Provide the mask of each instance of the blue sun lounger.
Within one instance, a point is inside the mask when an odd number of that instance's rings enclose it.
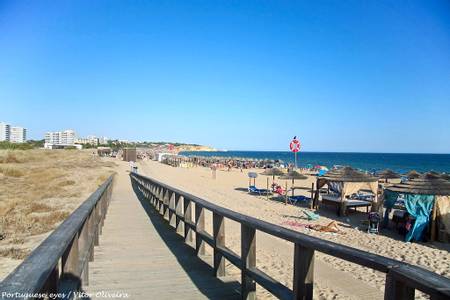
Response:
[[[290,196],[289,195],[288,200],[291,204],[295,205],[299,202],[307,201],[311,199],[307,197],[302,195],[297,195],[299,196]]]
[[[270,194],[273,192],[267,189],[259,189],[254,186],[249,186],[248,188],[248,192],[251,194],[265,195]]]

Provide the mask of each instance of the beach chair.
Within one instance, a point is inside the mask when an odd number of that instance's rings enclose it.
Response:
[[[288,196],[288,200],[290,203],[291,204],[295,205],[299,202],[307,201],[311,198],[308,198],[302,195],[298,195],[300,196]]]
[[[259,189],[252,185],[248,187],[248,192],[251,194],[265,195],[273,193],[269,190],[265,189]]]

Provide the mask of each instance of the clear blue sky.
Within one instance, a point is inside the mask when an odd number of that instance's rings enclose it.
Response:
[[[414,152],[450,153],[450,1],[445,1],[152,1],[0,1],[0,120],[27,127],[30,138],[41,139],[45,131],[72,128],[81,136],[92,134],[131,140],[162,140],[198,143],[228,149],[255,150],[288,150],[289,140],[295,135],[299,136],[306,151]]]

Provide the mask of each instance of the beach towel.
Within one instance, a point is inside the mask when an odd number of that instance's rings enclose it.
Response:
[[[317,220],[319,219],[319,215],[312,212],[311,212],[304,210],[303,213],[307,216],[308,220]]]

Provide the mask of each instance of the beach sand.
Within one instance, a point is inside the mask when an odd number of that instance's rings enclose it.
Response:
[[[363,250],[414,264],[448,277],[450,276],[450,257],[447,245],[439,243],[404,243],[401,236],[390,230],[384,230],[381,235],[367,234],[359,222],[368,218],[364,212],[349,213],[349,217],[338,217],[332,208],[321,208],[319,221],[309,221],[303,217],[302,210],[307,208],[284,204],[282,200],[267,200],[265,196],[254,196],[247,193],[248,180],[247,172],[253,171],[259,174],[264,170],[247,170],[217,171],[215,180],[210,169],[198,167],[188,169],[176,168],[153,161],[142,161],[138,163],[140,173],[146,175],[203,198],[208,201],[244,214],[311,235]],[[320,299],[381,299],[383,295],[385,274],[330,256],[316,252],[315,277],[315,296]],[[292,287],[293,269],[293,244],[258,232],[257,237],[257,267],[287,286]],[[238,223],[226,219],[226,246],[240,254],[240,228]],[[327,224],[334,220],[338,221],[343,234],[323,233],[300,227],[304,224]],[[305,180],[296,180],[294,185],[305,188],[296,190],[296,194],[310,196],[308,190],[316,179],[312,176]],[[260,188],[266,188],[266,176],[260,174],[256,180],[256,185]],[[227,262],[227,272],[238,277],[241,272]],[[207,232],[212,233],[212,214],[206,213]],[[271,294],[258,287],[258,297],[271,298]],[[276,178],[276,182],[284,187],[285,181]],[[416,292],[416,298],[424,298],[421,294]],[[288,187],[292,184],[288,180]]]

